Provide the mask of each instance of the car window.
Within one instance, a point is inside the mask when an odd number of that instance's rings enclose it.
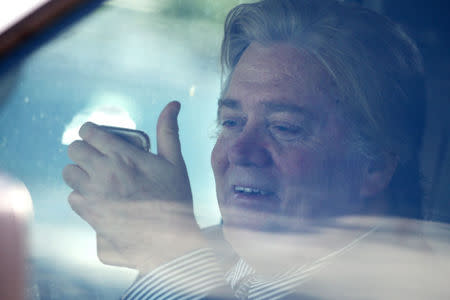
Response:
[[[215,114],[220,85],[218,51],[225,12],[238,1],[217,1],[206,7],[199,1],[184,6],[180,1],[108,1],[94,12],[60,34],[25,58],[23,62],[3,77],[2,96],[7,98],[1,113],[2,124],[1,143],[1,167],[25,183],[32,197],[34,217],[30,227],[30,244],[34,285],[44,284],[53,299],[61,298],[70,299],[91,298],[93,293],[109,299],[117,296],[134,279],[134,272],[105,266],[97,260],[95,235],[87,224],[72,211],[66,199],[71,189],[64,184],[61,174],[64,165],[70,162],[67,156],[67,145],[78,138],[78,130],[83,123],[89,120],[97,123],[143,130],[150,136],[152,149],[156,149],[155,129],[157,118],[165,104],[172,100],[179,100],[183,106],[179,121],[184,154],[191,181],[198,221],[203,226],[217,224],[220,218],[217,206],[214,201],[215,191],[209,159],[215,135]],[[45,291],[39,290],[40,299],[46,299]],[[77,290],[67,290],[76,281]],[[61,290],[55,291],[53,287],[61,284]]]
[[[91,121],[99,124],[143,130],[149,135],[152,149],[156,149],[156,123],[159,114],[169,101],[177,100],[182,104],[179,119],[180,139],[192,189],[196,218],[201,228],[205,228],[221,222],[210,158],[217,134],[216,114],[222,81],[219,58],[225,17],[230,9],[243,1],[234,0],[196,1],[111,0],[105,2],[88,15],[66,28],[7,68],[0,79],[0,96],[3,102],[0,112],[0,167],[2,172],[24,184],[32,200],[32,206],[25,204],[16,208],[29,219],[27,298],[32,299],[118,299],[136,278],[136,270],[107,266],[99,261],[96,251],[96,235],[90,226],[73,212],[67,201],[71,190],[64,182],[61,174],[65,165],[71,163],[67,155],[67,146],[79,137],[78,131],[84,122]],[[440,54],[432,53],[433,40],[441,48],[448,44],[448,38],[441,38],[441,28],[431,26],[415,31],[429,64],[429,96],[441,99],[429,104],[426,127],[426,141],[422,158],[430,196],[424,207],[430,220],[449,222],[449,177],[448,124],[445,120],[448,103],[438,91],[449,96],[448,83],[449,57],[442,58],[446,67],[439,66],[435,61]],[[380,6],[386,1],[359,1],[372,9],[387,12],[391,4]],[[444,224],[442,231],[448,233]]]

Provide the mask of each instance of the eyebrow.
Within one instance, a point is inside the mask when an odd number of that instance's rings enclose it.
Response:
[[[218,104],[218,111],[219,109],[219,112],[222,107],[226,107],[235,110],[241,110],[242,108],[240,101],[232,99],[227,98],[225,99],[219,99]]]
[[[268,102],[263,102],[263,106],[264,106],[266,111],[273,112],[288,112],[300,114],[305,114],[306,112],[305,108],[294,104],[289,104],[276,101],[272,101]]]
[[[288,104],[283,101],[279,100],[272,100],[270,101],[261,102],[265,110],[271,113],[278,112],[287,112],[312,116],[311,112],[303,107],[293,104]],[[218,104],[218,115],[224,106],[225,107],[234,110],[242,110],[242,106],[240,101],[233,99],[226,98],[224,99],[219,99]]]

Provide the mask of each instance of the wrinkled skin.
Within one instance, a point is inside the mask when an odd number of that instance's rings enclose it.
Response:
[[[84,124],[80,130],[81,141],[75,141],[69,146],[68,154],[75,164],[66,166],[63,172],[64,181],[74,190],[69,197],[69,202],[73,210],[92,226],[97,233],[98,255],[101,261],[108,264],[135,268],[143,272],[194,249],[201,247],[204,242],[193,214],[191,189],[181,151],[178,135],[177,116],[180,104],[173,102],[167,105],[159,117],[157,126],[158,154],[145,152],[90,123]]]
[[[281,265],[279,258],[272,265],[270,257],[286,257],[288,266],[303,245],[295,240],[296,234],[290,236],[273,234],[274,232],[297,233],[311,228],[311,224],[332,217],[359,213],[363,203],[359,195],[364,187],[363,176],[366,165],[354,153],[346,141],[348,133],[340,111],[337,92],[330,77],[317,61],[305,51],[300,51],[286,44],[278,44],[268,47],[253,42],[243,54],[233,73],[228,87],[219,103],[218,121],[221,127],[217,142],[212,153],[211,161],[216,183],[217,195],[223,219],[226,237],[238,252],[254,265],[263,264],[275,268]],[[252,194],[242,192],[243,187],[258,189]],[[259,254],[259,261],[254,257]],[[302,261],[297,256],[295,261]],[[264,251],[271,254],[264,255]]]
[[[349,156],[350,150],[346,142],[346,128],[340,116],[336,92],[331,80],[319,63],[307,54],[284,44],[268,47],[253,43],[242,56],[233,74],[219,111],[219,119],[222,129],[212,154],[212,164],[216,181],[218,199],[225,224],[229,223],[241,226],[249,226],[259,230],[266,226],[283,227],[282,220],[291,217],[299,221],[307,221],[313,218],[325,217],[358,211],[358,203],[352,200],[360,198],[362,166],[357,166],[357,157]],[[269,195],[263,196],[254,195],[246,197],[234,190],[235,185],[243,185],[264,190]]]

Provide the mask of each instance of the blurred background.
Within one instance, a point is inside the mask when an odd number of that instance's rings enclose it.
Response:
[[[24,183],[33,201],[33,216],[29,222],[29,258],[27,267],[30,275],[27,291],[28,299],[116,299],[134,279],[136,272],[127,269],[110,267],[101,264],[96,257],[95,235],[92,229],[70,209],[66,199],[70,191],[63,181],[61,175],[63,167],[70,162],[67,156],[67,145],[77,138],[78,128],[87,120],[103,124],[139,129],[148,132],[152,142],[152,148],[156,149],[155,125],[158,115],[167,102],[178,99],[182,105],[179,121],[181,142],[192,186],[198,223],[204,228],[221,222],[215,198],[215,187],[209,160],[216,133],[215,114],[220,85],[219,50],[226,13],[237,4],[250,1],[226,0],[113,0],[104,2],[93,11],[54,32],[55,24],[44,32],[44,37],[35,37],[22,46],[5,55],[0,56],[0,98],[3,103],[0,113],[0,170]],[[417,42],[424,56],[428,90],[426,127],[422,155],[422,165],[427,196],[423,207],[428,220],[450,222],[450,152],[449,148],[450,122],[450,56],[449,48],[450,12],[448,1],[391,0],[362,0],[354,2],[386,15],[403,26]],[[8,3],[1,3],[0,11],[8,10]]]
[[[426,124],[422,150],[422,162],[423,180],[426,190],[426,196],[424,207],[426,218],[430,220],[450,222],[450,151],[449,147],[450,125],[450,53],[449,49],[450,45],[450,2],[445,0],[398,0],[394,1],[384,0],[347,0],[346,2],[353,2],[369,8],[387,16],[402,26],[411,37],[416,41],[423,56],[425,65],[427,91]]]

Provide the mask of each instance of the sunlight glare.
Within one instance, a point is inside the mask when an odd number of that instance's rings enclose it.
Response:
[[[120,127],[132,129],[136,129],[136,124],[130,115],[126,103],[130,103],[130,101],[121,95],[110,93],[103,93],[96,96],[95,105],[91,105],[86,109],[75,115],[70,123],[66,127],[62,137],[62,144],[68,145],[74,141],[81,139],[78,133],[80,128],[85,122],[89,121],[100,125],[104,125]]]
[[[0,213],[8,215],[12,213],[17,217],[25,221],[26,221],[33,216],[33,207],[31,195],[25,185],[20,181],[0,172]]]

